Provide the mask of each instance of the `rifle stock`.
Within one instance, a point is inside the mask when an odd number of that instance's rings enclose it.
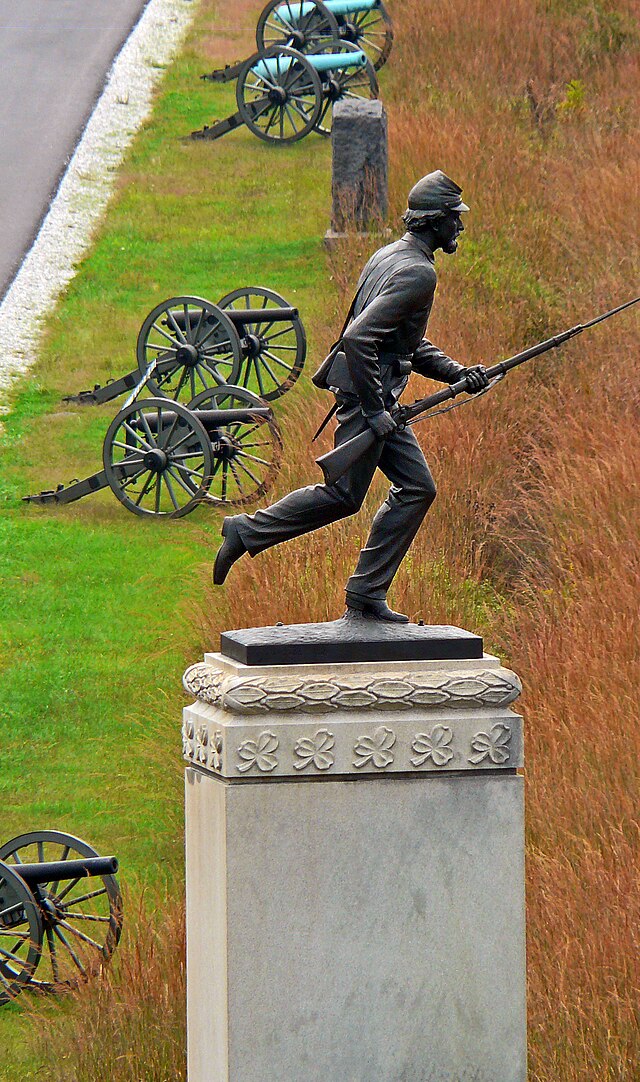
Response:
[[[367,428],[361,433],[329,452],[319,457],[316,461],[323,472],[326,485],[332,485],[377,442],[377,437],[371,428]]]

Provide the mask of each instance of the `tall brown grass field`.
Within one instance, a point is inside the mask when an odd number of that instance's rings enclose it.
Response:
[[[493,394],[418,429],[440,493],[397,578],[391,601],[415,617],[472,627],[521,675],[525,689],[526,749],[530,1082],[636,1082],[640,1077],[639,1003],[640,913],[638,822],[640,723],[638,718],[640,406],[640,313],[635,308],[509,376]],[[439,257],[440,284],[428,335],[444,350],[465,363],[492,362],[640,293],[638,238],[640,234],[640,70],[638,6],[630,0],[390,0],[397,38],[381,86],[389,117],[392,224],[404,210],[407,189],[425,172],[440,167],[461,183],[471,210],[456,258]],[[332,619],[341,612],[343,586],[385,487],[380,480],[359,516],[242,563],[225,590],[207,596],[200,619],[205,647],[227,626]],[[286,463],[272,497],[318,478],[309,439],[328,404],[318,396],[296,395],[287,410]],[[331,258],[326,322],[313,328],[316,341],[330,342],[373,240],[338,249]],[[142,970],[136,977],[147,993],[155,987]],[[148,1071],[139,1078],[163,1080],[165,1075]],[[78,1070],[78,1080],[103,1078]]]

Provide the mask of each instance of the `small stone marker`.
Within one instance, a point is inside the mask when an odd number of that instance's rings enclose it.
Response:
[[[299,660],[294,639],[306,639],[301,627],[280,627],[235,633],[248,647],[287,639],[291,662],[274,664],[261,654],[251,665],[223,653],[209,654],[185,673],[184,684],[196,701],[184,710],[183,747],[186,762],[188,1080],[196,1082],[526,1082],[523,776],[522,718],[511,708],[521,689],[518,677],[489,654],[478,656],[476,636],[457,635],[469,648],[467,657],[339,662],[314,661]],[[375,622],[359,621],[361,657],[380,648]],[[418,654],[425,628],[405,624],[395,630]]]
[[[332,227],[325,237],[328,242],[349,231],[365,232],[368,227],[385,221],[388,210],[388,175],[387,120],[385,109],[379,100],[345,99],[336,102],[333,109],[332,146]]]

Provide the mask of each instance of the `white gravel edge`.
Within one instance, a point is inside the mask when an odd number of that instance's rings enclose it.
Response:
[[[149,0],[147,7],[114,61],[101,96],[86,126],[34,243],[0,306],[0,401],[17,376],[25,374],[36,361],[45,318],[53,308],[62,290],[75,275],[78,263],[89,247],[94,232],[102,217],[114,187],[117,171],[134,136],[150,113],[154,89],[180,46],[197,7],[197,0]],[[6,412],[7,405],[0,402],[0,412]]]

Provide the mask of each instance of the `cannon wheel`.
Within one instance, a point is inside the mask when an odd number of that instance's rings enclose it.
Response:
[[[194,296],[177,296],[166,300],[155,307],[144,320],[138,336],[136,351],[137,362],[142,378],[146,375],[151,363],[157,360],[160,365],[169,362],[166,371],[148,378],[147,385],[150,393],[186,403],[201,390],[224,383],[234,383],[237,379],[242,361],[240,342],[236,330],[223,312],[209,301]]]
[[[239,113],[246,126],[259,138],[265,141],[282,144],[296,142],[313,130],[319,118],[323,102],[321,81],[316,71],[301,53],[287,47],[275,47],[262,54],[255,54],[246,61],[238,77],[236,95]],[[291,58],[290,65],[279,64],[276,73],[271,77],[252,70],[259,61],[269,58],[282,59]]]
[[[243,325],[242,330],[247,343],[243,350],[246,359],[237,381],[240,386],[254,390],[265,400],[271,401],[283,395],[297,380],[304,366],[306,355],[306,337],[303,323],[298,316],[291,320],[274,322],[269,320],[269,307],[289,307],[288,302],[276,292],[260,286],[246,286],[226,294],[217,304],[222,310],[245,309],[256,309],[256,319]]]
[[[31,980],[40,960],[44,933],[42,918],[34,896],[28,886],[8,864],[0,862],[0,1005],[16,997]]]
[[[160,398],[150,398],[129,404],[116,415],[107,432],[103,447],[103,463],[108,482],[113,492],[127,509],[140,516],[181,517],[189,513],[206,494],[214,463],[210,440],[203,426],[183,404]]]
[[[244,422],[234,422],[218,427],[211,437],[214,464],[206,501],[221,505],[242,506],[259,498],[269,489],[279,470],[283,448],[280,430],[273,418],[256,417]],[[265,401],[245,388],[226,386],[200,393],[190,404],[190,409],[239,409],[265,405]]]
[[[361,11],[355,11],[347,15],[337,16],[340,37],[344,41],[354,44],[366,53],[377,71],[387,62],[392,48],[394,36],[392,20],[384,5],[381,1],[376,7]]]
[[[256,28],[256,40],[258,49],[261,53],[274,46],[288,45],[304,53],[318,53],[325,52],[340,39],[337,19],[320,0],[309,0],[309,9],[307,13],[301,16],[295,15],[295,8],[300,6],[299,0],[270,0],[261,13]]]
[[[369,60],[364,67],[338,70],[327,73],[327,77],[323,82],[323,104],[320,116],[315,126],[315,130],[322,135],[327,136],[331,134],[334,103],[344,98],[357,98],[376,99],[379,95],[379,87],[373,64]],[[357,46],[344,42],[342,46],[342,51],[364,51]]]
[[[44,934],[41,941],[43,945],[37,979],[31,978],[30,987],[47,992],[76,986],[83,980],[99,971],[112,954],[120,938],[122,926],[122,899],[116,878],[112,875],[51,882],[43,885],[34,894]],[[0,846],[0,859],[19,875],[19,864],[99,856],[94,848],[74,836],[54,830],[28,832]]]

